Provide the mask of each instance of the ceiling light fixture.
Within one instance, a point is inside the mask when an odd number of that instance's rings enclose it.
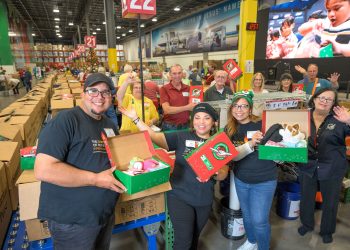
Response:
[[[59,28],[59,25],[55,25],[55,28]]]
[[[141,28],[145,27],[145,24],[141,24],[140,26]]]
[[[120,39],[120,36],[115,37],[118,39]]]
[[[126,36],[125,32],[124,34],[123,32],[122,36]]]
[[[178,6],[174,8],[174,12],[175,11],[177,12],[181,10],[179,6]]]
[[[59,13],[59,9],[53,9],[54,14],[55,13]]]
[[[56,33],[57,36],[61,36],[61,34],[60,33]]]
[[[73,22],[69,22],[68,24],[69,26],[73,26],[75,24]]]
[[[104,21],[103,24],[104,25],[107,23]]]
[[[120,29],[121,29],[121,25],[120,27],[119,25],[115,28]]]
[[[152,19],[153,22],[157,22],[157,18],[155,17],[153,18]]]
[[[57,31],[56,29],[56,33],[59,33],[60,32],[59,28]]]
[[[97,32],[98,31],[102,30],[100,28],[96,28]]]
[[[55,21],[60,21],[60,18],[54,18]]]
[[[91,33],[95,35],[97,33],[95,32]]]
[[[134,31],[131,29],[130,28],[128,32],[131,33]]]
[[[35,37],[37,35],[34,33],[32,33],[32,36]]]

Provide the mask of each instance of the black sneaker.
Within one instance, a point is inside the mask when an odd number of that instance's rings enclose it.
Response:
[[[332,243],[333,239],[331,234],[325,234],[327,235],[322,235],[322,239],[324,244],[327,244]]]
[[[302,236],[303,236],[310,231],[312,231],[308,229],[304,226],[300,226],[298,229],[298,233]]]

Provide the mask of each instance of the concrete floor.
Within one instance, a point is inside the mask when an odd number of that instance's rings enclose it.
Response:
[[[337,227],[336,232],[333,236],[333,243],[329,244],[323,244],[321,237],[318,235],[321,216],[321,211],[317,210],[315,217],[316,224],[315,229],[312,233],[309,233],[302,237],[296,232],[300,224],[299,219],[293,220],[287,220],[280,217],[276,214],[276,206],[274,201],[271,211],[270,218],[272,232],[271,245],[271,249],[278,250],[305,250],[309,249],[326,250],[341,250],[350,249],[350,204],[340,203],[337,220]],[[220,214],[220,209],[218,205],[218,199],[215,200],[211,216],[201,235],[198,250],[205,250],[230,249],[237,249],[240,245],[244,243],[245,239],[235,241],[223,237],[221,233]],[[146,245],[147,243],[141,229],[138,229],[114,235],[113,235],[110,249],[119,249],[142,250],[147,249]],[[165,243],[161,233],[158,233],[157,240],[158,249],[165,249]]]
[[[271,249],[282,250],[301,250],[305,249],[336,250],[341,250],[350,249],[350,204],[340,203],[339,208],[337,222],[337,228],[336,232],[333,236],[334,241],[330,244],[323,244],[321,238],[318,234],[320,221],[321,211],[316,211],[316,227],[314,231],[302,237],[298,235],[297,230],[299,224],[299,220],[287,220],[283,219],[276,214],[275,203],[273,206],[270,217],[272,229]],[[246,240],[244,239],[237,241],[230,240],[223,237],[221,233],[220,216],[217,199],[213,207],[213,211],[209,221],[203,231],[200,239],[199,250],[236,249]],[[140,229],[117,234],[112,236],[111,249],[119,249],[140,250],[147,249],[145,237]],[[0,97],[0,110],[7,106],[26,93],[23,87],[20,90],[20,95],[14,96]],[[157,238],[158,249],[165,249],[165,243],[162,236],[159,232]],[[340,95],[342,99],[346,96],[342,92]]]

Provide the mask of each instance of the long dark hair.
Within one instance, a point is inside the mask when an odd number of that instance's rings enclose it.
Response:
[[[311,97],[308,103],[309,109],[310,107],[313,111],[315,108],[315,103],[314,105],[315,98],[317,98],[323,93],[329,91],[333,92],[335,97],[334,96],[334,101],[330,111],[332,112],[332,111],[335,106],[339,106],[338,98],[338,94],[336,90],[334,88],[330,87],[326,87],[319,90]]]

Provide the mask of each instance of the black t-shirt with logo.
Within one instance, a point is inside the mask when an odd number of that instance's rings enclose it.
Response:
[[[101,120],[94,119],[85,113],[79,106],[70,110],[60,112],[55,119],[49,122],[40,134],[37,152],[46,154],[77,168],[97,173],[109,169],[110,165],[103,142],[101,138],[101,132],[107,128],[112,129],[117,136],[118,130],[112,121],[104,116]],[[49,219],[64,224],[93,225],[103,225],[114,212],[115,205],[119,194],[107,189],[91,186],[70,188],[58,186],[47,182],[42,182],[39,208],[37,216],[41,219]]]
[[[277,179],[277,169],[276,165],[273,161],[267,160],[259,160],[258,153],[257,149],[255,151],[249,154],[245,157],[239,161],[235,162],[233,168],[235,176],[240,180],[246,183],[254,184]],[[257,122],[252,122],[252,121],[246,124],[240,124],[236,133],[231,138],[232,142],[236,147],[242,145],[248,141],[247,132],[261,130],[261,121]]]
[[[212,204],[214,192],[214,186],[215,182],[212,178],[207,182],[203,183],[199,182],[196,178],[196,174],[195,173],[187,162],[184,157],[186,155],[190,152],[196,148],[188,146],[188,145],[193,144],[198,145],[198,142],[204,142],[205,140],[199,137],[193,132],[187,131],[182,132],[178,132],[166,133],[165,137],[170,151],[175,151],[176,155],[175,167],[170,179],[171,184],[173,189],[167,193],[169,195],[173,195],[182,200],[188,204],[194,206],[207,206]],[[186,147],[186,140],[188,142]]]

